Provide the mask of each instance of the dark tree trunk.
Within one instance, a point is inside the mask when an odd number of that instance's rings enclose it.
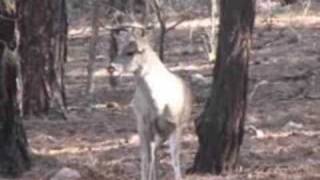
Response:
[[[255,5],[255,0],[221,0],[221,10],[218,46],[217,63],[214,69],[214,81],[212,84],[211,96],[197,125],[197,132],[199,140],[199,147],[195,159],[194,164],[190,172],[201,173],[214,173],[219,174],[224,171],[230,171],[235,170],[239,156],[239,152],[244,133],[244,125],[247,102],[246,101],[248,74],[248,64],[250,53],[251,38],[254,21],[255,13],[254,9]]]
[[[65,0],[17,0],[17,8],[19,19],[18,24],[21,37],[20,38],[20,42],[19,51],[22,58],[21,66],[22,70],[23,92],[23,110],[25,115],[37,115],[48,112],[50,108],[56,106],[64,112],[64,108],[66,104],[65,90],[64,85],[64,64],[66,60],[67,46],[67,17],[66,13]]]
[[[12,61],[13,59],[8,57],[8,53],[11,53],[5,45],[8,44],[12,41],[14,41],[14,21],[6,21],[0,18],[0,27],[1,31],[0,38],[1,41],[0,46],[0,111],[0,176],[11,176],[15,177],[20,175],[26,170],[30,168],[30,160],[28,150],[27,151],[28,144],[23,126],[21,120],[15,117],[17,113],[16,98],[17,89],[16,85],[17,69],[16,62]]]

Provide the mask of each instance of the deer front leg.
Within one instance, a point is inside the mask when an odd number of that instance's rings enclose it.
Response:
[[[180,163],[180,155],[181,133],[182,133],[180,128],[177,128],[171,135],[169,139],[170,153],[171,157],[171,161],[174,172],[175,180],[182,180],[182,177]]]
[[[161,138],[157,135],[156,134],[153,142],[151,142],[151,160],[150,165],[149,178],[147,179],[152,180],[157,180],[159,177],[159,168],[158,170],[159,160],[157,154],[157,152],[162,142]]]
[[[142,117],[138,117],[137,115],[137,124],[138,132],[140,140],[140,168],[141,174],[140,172],[141,180],[148,180],[149,171],[150,155],[150,144],[151,140],[150,133],[150,129],[147,122],[147,124],[146,124]]]

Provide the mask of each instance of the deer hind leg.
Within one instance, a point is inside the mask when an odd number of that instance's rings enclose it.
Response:
[[[181,134],[182,132],[180,128],[177,128],[171,135],[169,138],[169,147],[171,158],[171,162],[174,172],[175,180],[182,180],[182,176],[180,164],[180,158],[181,140]]]

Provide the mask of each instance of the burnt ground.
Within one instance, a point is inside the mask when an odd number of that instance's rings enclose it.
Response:
[[[186,176],[188,180],[235,179],[320,179],[320,29],[320,17],[317,13],[318,6],[314,6],[307,16],[301,16],[301,9],[287,9],[273,18],[272,26],[265,23],[263,16],[257,16],[250,69],[250,80],[249,103],[246,127],[247,131],[241,152],[240,171],[232,174],[217,176],[208,175],[202,176],[198,175]],[[135,121],[127,105],[134,89],[132,77],[126,77],[123,82],[115,89],[110,86],[104,69],[106,65],[105,57],[106,47],[100,42],[100,54],[95,66],[95,91],[91,98],[85,95],[85,84],[88,38],[70,37],[69,60],[66,66],[67,77],[66,81],[69,107],[69,119],[65,121],[54,115],[41,118],[30,118],[24,121],[30,143],[33,160],[33,168],[22,176],[19,180],[43,180],[50,179],[61,167],[70,167],[79,171],[83,180],[124,180],[139,179],[138,139],[136,134]],[[199,39],[201,32],[200,26],[205,27],[208,20],[198,19],[188,22],[168,34],[166,45],[166,57],[168,66],[189,81],[192,74],[200,73],[205,77],[210,77],[213,65],[207,61]],[[190,123],[183,140],[182,163],[183,170],[191,166],[197,146],[197,142],[192,123]],[[193,90],[198,93],[194,105],[193,119],[202,111],[205,98],[201,97],[210,86],[192,82]],[[171,180],[173,174],[170,168],[168,154],[164,151],[161,155],[162,168],[161,173],[162,179]],[[190,25],[195,25],[192,45],[190,39]],[[101,42],[106,39],[102,35]]]

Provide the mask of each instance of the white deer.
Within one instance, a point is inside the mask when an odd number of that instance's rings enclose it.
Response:
[[[180,152],[181,137],[184,125],[190,118],[192,103],[192,98],[191,91],[182,79],[168,70],[160,60],[158,56],[148,43],[141,38],[138,38],[133,35],[126,39],[125,45],[120,46],[118,54],[112,61],[108,69],[111,74],[116,72],[119,74],[126,72],[133,73],[136,83],[136,89],[131,104],[136,117],[138,131],[140,139],[141,171],[141,180],[158,180],[158,166],[159,160],[157,156],[157,152],[159,148],[165,141],[169,140],[169,147],[175,178],[175,180],[182,180]]]

